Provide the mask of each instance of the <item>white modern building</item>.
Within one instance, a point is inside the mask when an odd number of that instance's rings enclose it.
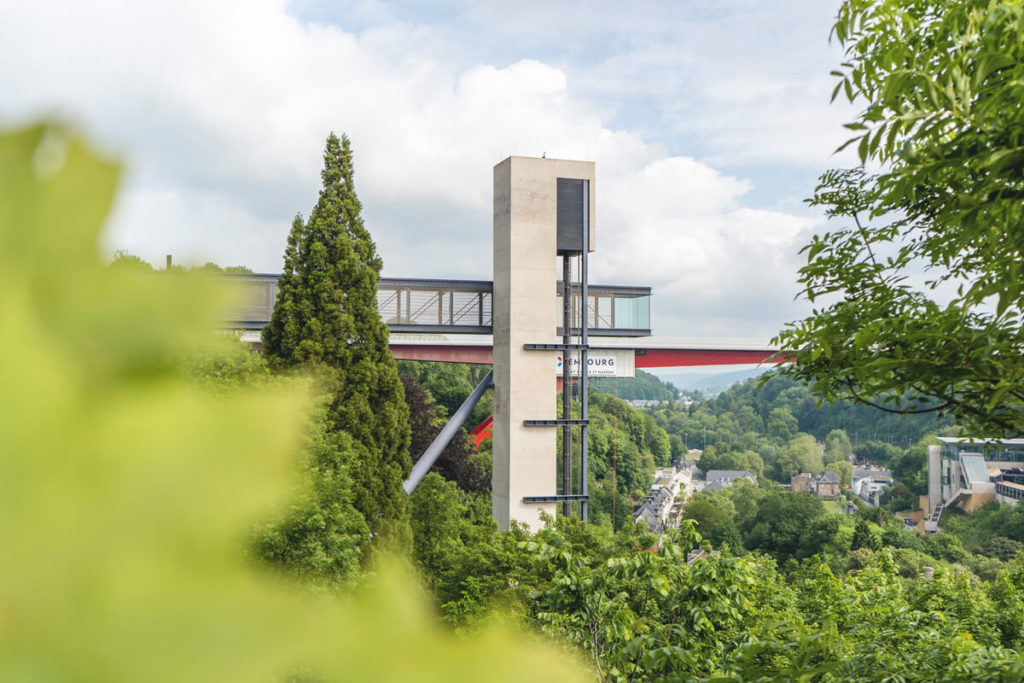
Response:
[[[942,445],[929,447],[929,470],[928,489],[929,519],[924,523],[927,531],[937,531],[942,510],[952,505],[956,505],[969,513],[988,502],[996,501],[1014,504],[1024,496],[1024,439],[974,439],[967,437],[938,437]]]
[[[873,506],[877,506],[883,493],[892,485],[892,475],[890,470],[870,468],[854,468],[851,481],[851,490],[863,500]]]

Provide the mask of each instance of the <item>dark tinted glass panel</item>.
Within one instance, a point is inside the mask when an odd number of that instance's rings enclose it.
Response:
[[[585,223],[584,216],[585,205],[584,196],[586,185],[584,180],[577,179],[557,178],[557,252],[560,254],[568,252],[575,253],[582,252],[584,247],[583,232]]]

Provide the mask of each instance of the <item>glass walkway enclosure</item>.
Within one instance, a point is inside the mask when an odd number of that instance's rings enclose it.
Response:
[[[492,334],[492,281],[380,278],[377,290],[377,304],[382,318],[393,332],[410,333],[445,333]],[[650,336],[650,287],[602,285],[588,285],[588,333],[593,336],[622,337]],[[270,319],[277,291],[277,274],[227,274],[222,276],[237,293],[234,308],[226,313],[220,324],[224,328],[249,330],[261,329]],[[563,283],[557,282],[554,303],[557,320],[561,320]]]

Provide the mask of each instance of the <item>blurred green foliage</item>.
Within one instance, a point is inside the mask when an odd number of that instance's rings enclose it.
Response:
[[[437,628],[406,574],[391,569],[365,581],[359,599],[341,599],[330,592],[310,592],[254,567],[246,552],[253,524],[284,505],[310,407],[306,383],[253,383],[242,391],[218,391],[182,376],[175,362],[207,343],[206,324],[225,301],[213,284],[195,275],[164,276],[137,269],[106,268],[96,256],[99,234],[113,199],[119,170],[62,127],[39,125],[0,136],[0,352],[5,359],[0,401],[0,681],[276,681],[306,673],[327,681],[581,680],[580,666],[562,652],[496,626],[462,639]]]
[[[347,587],[357,579],[360,565],[371,538],[367,524],[353,504],[352,484],[349,472],[354,451],[351,437],[343,432],[331,432],[328,428],[327,409],[331,396],[321,390],[302,432],[301,456],[298,461],[298,476],[287,505],[274,519],[259,527],[254,538],[254,554],[268,564],[309,585],[336,587]],[[265,357],[231,334],[220,336],[205,348],[192,350],[181,362],[185,376],[208,390],[218,393],[241,392],[274,384],[284,387],[290,380],[271,373]]]

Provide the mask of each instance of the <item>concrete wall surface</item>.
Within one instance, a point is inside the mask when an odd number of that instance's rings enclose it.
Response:
[[[520,157],[509,157],[494,167],[493,311],[494,369],[494,406],[492,511],[501,528],[506,529],[514,518],[535,530],[541,527],[540,511],[555,514],[555,503],[523,503],[523,497],[556,494],[556,427],[524,427],[523,420],[556,419],[556,351],[524,351],[524,343],[559,343],[556,331],[559,322],[553,302],[556,295],[556,193],[558,177],[590,179],[592,208],[594,192],[594,163]],[[594,224],[591,207],[591,230]]]

